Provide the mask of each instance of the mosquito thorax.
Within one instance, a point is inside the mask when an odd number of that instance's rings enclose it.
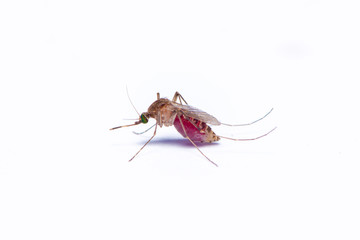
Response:
[[[145,115],[149,115],[146,113],[142,113],[140,117],[142,123],[146,124],[147,122],[148,124],[148,117]]]

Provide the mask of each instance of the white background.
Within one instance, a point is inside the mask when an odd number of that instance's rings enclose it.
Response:
[[[360,239],[359,174],[359,85],[359,7],[353,1],[81,1],[2,1],[0,5],[0,110],[0,239],[326,239]],[[134,135],[131,131],[142,131],[151,125],[108,131],[111,127],[134,122],[124,119],[138,117],[127,98],[126,85],[137,111],[142,112],[156,99],[157,91],[170,98],[178,90],[189,104],[204,110],[226,123],[243,123],[258,119],[274,106],[274,111],[262,121],[249,127],[213,127],[217,134],[241,138],[258,136],[276,126],[278,130],[258,141],[236,142],[222,139],[218,144],[200,145],[201,150],[220,166],[213,166],[173,128],[158,128],[157,136],[131,163],[127,162],[152,135],[152,130],[140,136]]]

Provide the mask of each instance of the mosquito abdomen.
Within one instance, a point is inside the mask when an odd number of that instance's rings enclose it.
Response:
[[[173,124],[176,129],[182,136],[186,138],[186,135],[192,140],[192,141],[201,142],[205,142],[210,143],[215,141],[219,141],[220,139],[212,130],[207,124],[198,120],[192,118],[186,117],[183,114],[180,118],[184,127],[184,129],[183,128],[180,122],[179,118],[176,117]],[[185,134],[184,130],[185,129],[186,133],[186,134]]]

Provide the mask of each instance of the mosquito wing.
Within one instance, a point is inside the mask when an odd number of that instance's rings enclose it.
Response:
[[[206,123],[208,124],[215,125],[221,125],[220,120],[219,122],[216,118],[209,114],[201,110],[196,108],[189,105],[184,105],[176,103],[172,103],[174,106],[175,107],[180,110],[188,117],[190,117]]]

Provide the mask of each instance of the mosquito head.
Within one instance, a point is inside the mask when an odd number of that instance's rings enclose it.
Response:
[[[143,123],[145,124],[149,122],[148,121],[150,114],[146,112],[145,112],[140,115],[140,119],[139,120]]]
[[[120,126],[112,128],[109,130],[113,130],[121,128],[133,126],[143,123],[145,124],[148,123],[148,120],[150,116],[150,114],[146,112],[142,113],[139,117],[139,120],[132,124]]]

